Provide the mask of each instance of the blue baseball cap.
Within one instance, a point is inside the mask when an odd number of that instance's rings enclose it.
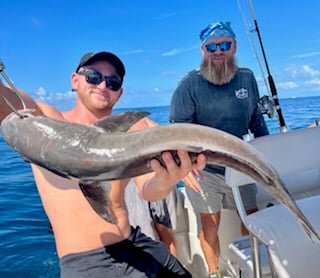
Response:
[[[206,28],[201,31],[199,36],[202,44],[203,44],[210,39],[214,38],[223,37],[229,37],[234,39],[237,37],[236,36],[231,27],[231,23],[229,22],[221,22],[220,20],[220,22],[209,24]]]

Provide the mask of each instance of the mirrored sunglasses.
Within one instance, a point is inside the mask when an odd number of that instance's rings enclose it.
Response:
[[[229,51],[231,47],[232,42],[230,41],[224,41],[220,43],[210,43],[206,45],[205,45],[207,52],[212,53],[213,53],[217,50],[218,46],[219,46],[219,47],[222,52]]]
[[[98,85],[102,82],[105,81],[106,83],[106,87],[111,90],[113,91],[117,91],[121,88],[122,84],[122,83],[121,79],[117,76],[105,76],[100,73],[100,72],[93,69],[80,69],[77,73],[84,76],[87,83],[94,85]]]

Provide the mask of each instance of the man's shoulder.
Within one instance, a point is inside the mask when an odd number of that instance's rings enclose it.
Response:
[[[201,77],[200,69],[199,68],[195,68],[197,69],[194,69],[188,72],[185,77],[194,78],[199,78],[199,76]]]
[[[42,113],[46,116],[52,118],[60,120],[63,120],[64,118],[63,113],[51,105],[50,105],[46,103],[41,102],[37,102],[37,104]]]
[[[199,70],[200,69],[194,69],[190,71],[189,71],[180,81],[178,85],[181,86],[183,84],[194,83],[194,81],[200,78],[203,78]]]

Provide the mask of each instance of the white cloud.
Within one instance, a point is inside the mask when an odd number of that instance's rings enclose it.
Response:
[[[320,86],[320,78],[316,78],[318,79],[312,79],[305,82],[305,84],[309,85],[313,85]]]
[[[316,56],[320,56],[320,51],[315,51],[317,52],[312,52],[300,54],[293,56],[293,58],[301,59],[302,58],[312,57]]]
[[[300,66],[296,65],[292,65],[285,68],[286,69],[284,70],[290,74],[292,78],[300,78],[302,77],[307,78],[316,77],[320,77],[320,71],[311,67],[312,66],[306,65],[302,65]]]
[[[132,49],[134,50],[129,50],[122,53],[124,55],[131,55],[143,53],[146,51],[142,49]]]
[[[299,86],[298,84],[292,81],[288,81],[286,82],[280,82],[277,84],[280,89],[289,90],[298,88]]]
[[[75,99],[76,94],[72,91],[68,91],[63,93],[61,92],[47,92],[43,87],[39,87],[35,92],[35,97],[34,97],[36,101],[39,101],[52,104],[53,105],[55,105],[55,103],[60,101],[62,100],[66,100]]]
[[[199,46],[191,46],[193,47],[185,48],[175,48],[169,51],[165,52],[162,53],[161,56],[173,56],[183,53],[189,52],[195,50],[193,49],[198,49]]]
[[[46,93],[45,89],[43,87],[39,87],[35,93],[37,96],[41,97],[45,97]]]
[[[309,66],[307,65],[303,65],[301,71],[301,72],[313,77],[314,76],[320,76],[320,71],[315,69],[313,69]]]
[[[277,77],[276,87],[286,92],[284,95],[286,96],[290,93],[298,96],[307,94],[312,95],[319,94],[320,86],[320,70],[311,66],[306,64],[302,65],[295,64],[289,66],[280,74]]]
[[[174,17],[179,13],[173,12],[169,13],[163,14],[158,15],[155,19],[158,20],[168,19],[169,18]]]

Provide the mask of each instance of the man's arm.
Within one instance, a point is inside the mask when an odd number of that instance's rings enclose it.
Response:
[[[23,108],[23,106],[16,92],[15,92],[10,88],[4,85],[0,79],[0,124],[4,118],[8,115],[13,112],[11,108],[6,104],[4,98],[9,102],[10,102],[15,109],[18,110]],[[33,114],[38,115],[45,114],[46,116],[58,119],[62,119],[63,118],[61,113],[53,107],[49,105],[42,103],[37,102],[22,90],[18,90],[25,103],[27,108],[34,110]]]
[[[169,117],[169,122],[172,123],[194,123],[195,105],[194,100],[191,95],[191,93],[193,89],[190,85],[189,81],[185,79],[181,82],[179,84],[172,96],[170,104]]]
[[[205,156],[201,154],[198,158],[197,163],[192,164],[189,155],[186,151],[178,151],[179,158],[181,162],[180,166],[177,165],[173,159],[170,152],[166,152],[162,154],[162,158],[166,165],[166,167],[162,167],[157,160],[151,160],[150,165],[154,172],[146,175],[136,177],[135,182],[141,195],[145,200],[152,201],[156,201],[165,198],[181,179],[187,183],[187,185],[197,191],[199,190],[199,186],[197,182],[194,178],[191,172],[194,170],[199,171],[203,169],[205,165]],[[157,123],[147,118],[144,118],[131,128],[130,131],[157,126]],[[190,178],[185,179],[186,177]]]
[[[13,112],[11,108],[7,105],[4,99],[4,98],[9,102],[11,103],[14,108],[18,110],[23,108],[23,106],[19,98],[15,92],[10,88],[6,86],[0,81],[0,122],[8,115]],[[36,110],[34,114],[41,114],[41,110],[40,109],[36,103],[30,96],[23,92],[23,91],[19,90],[19,92],[25,102],[25,103],[27,107],[28,108]]]
[[[150,165],[154,172],[154,173],[149,174],[137,177],[136,179],[136,183],[139,189],[141,195],[145,200],[152,201],[156,201],[165,198],[176,185],[180,181],[184,179],[190,172],[195,171],[200,171],[204,168],[206,163],[206,159],[204,155],[200,154],[197,158],[197,162],[193,164],[187,151],[178,150],[177,152],[181,163],[178,167],[170,152],[165,152],[162,154],[162,158],[165,164],[165,167],[161,166],[161,164],[155,159],[151,160]]]

